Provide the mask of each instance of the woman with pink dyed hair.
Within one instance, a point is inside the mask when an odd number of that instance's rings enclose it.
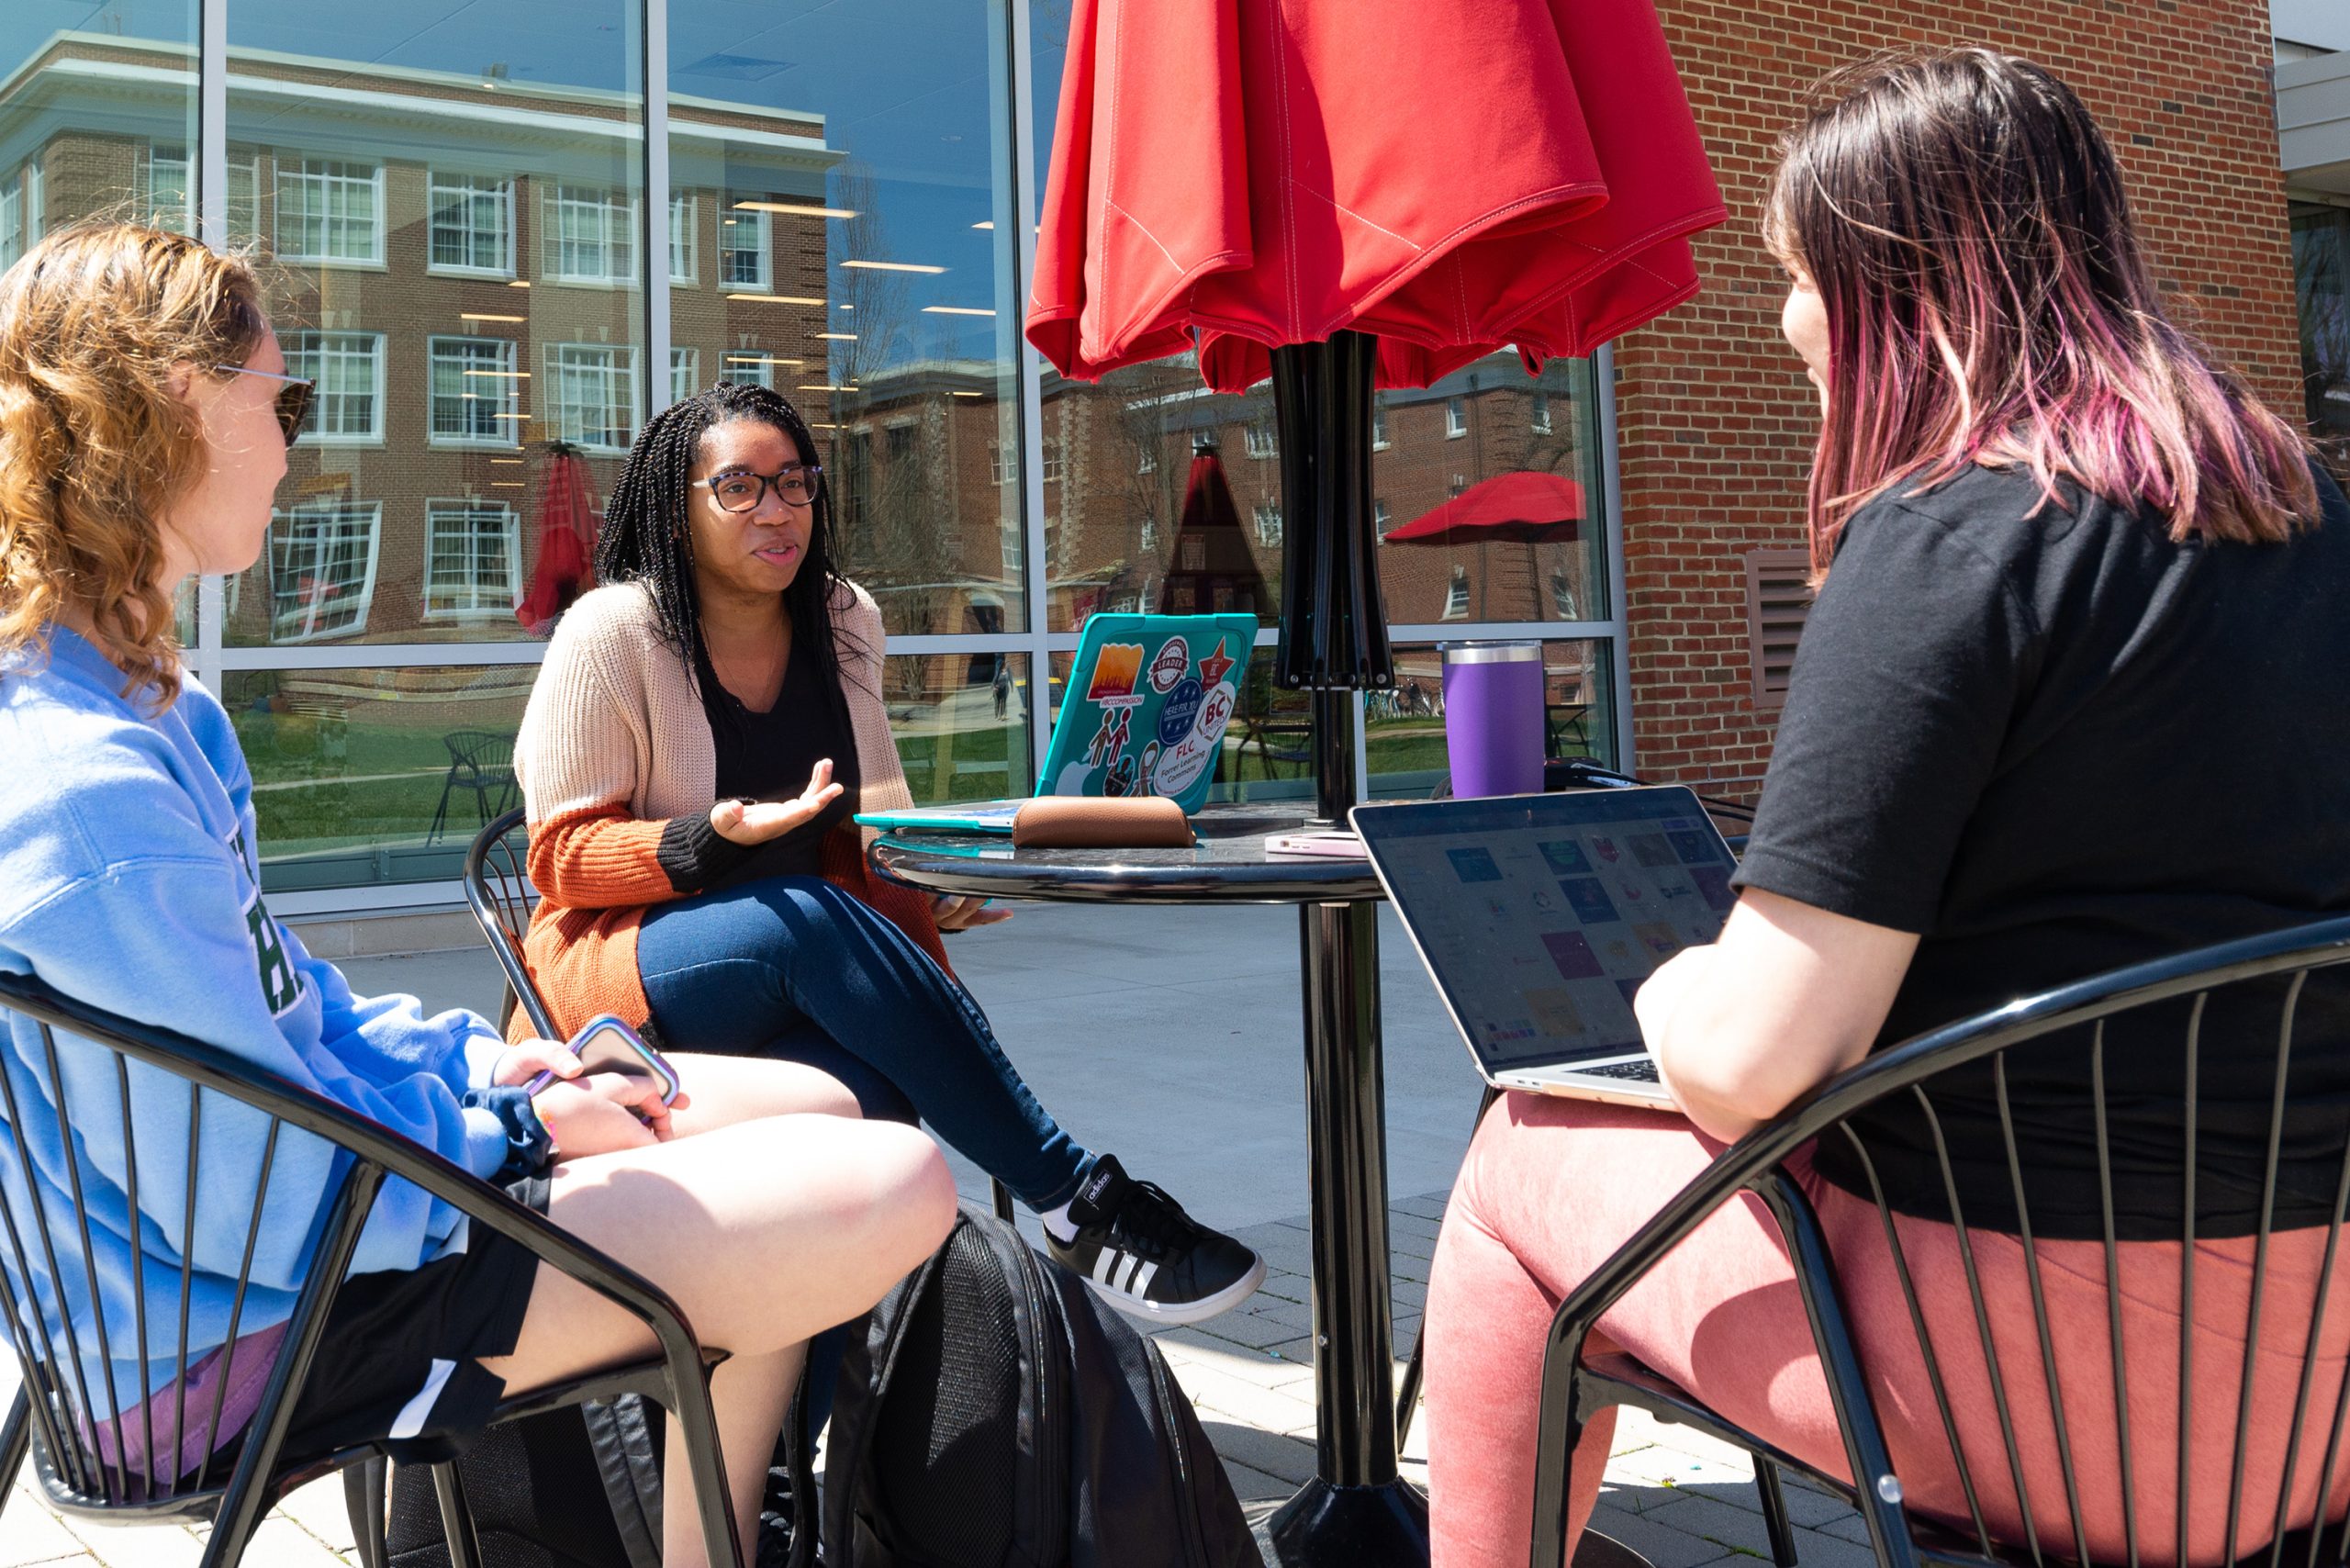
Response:
[[[1819,594],[1802,643],[1732,911],[1718,943],[1681,953],[1644,984],[1635,1008],[1681,1115],[1513,1093],[1485,1118],[1454,1192],[1429,1288],[1427,1380],[1436,1568],[1527,1562],[1540,1356],[1554,1306],[1724,1147],[1874,1049],[2037,991],[2118,966],[2349,911],[2350,510],[2296,432],[2168,319],[2109,145],[2074,93],[2036,64],[1969,48],[1865,67],[1789,134],[1766,202],[1765,241],[1792,279],[1782,324],[1823,405],[1807,516]],[[2009,1076],[2091,1555],[2219,1564],[2260,1547],[2277,1520],[2251,1507],[2232,1540],[2224,1517],[2277,1036],[2222,1023],[2216,1009],[2201,1041],[2196,1384],[2186,1541],[2176,1521],[2178,1289],[2178,1056],[2116,1019],[2105,1043],[2126,1346],[2165,1346],[2130,1373],[2134,1447],[2126,1478],[2114,1432],[2100,1194],[2085,1101],[2087,1052],[2020,1053]],[[1722,1208],[1601,1323],[1601,1337],[1807,1462],[1841,1473],[1844,1453],[1785,1248],[1756,1199]],[[1989,1070],[1936,1101],[2007,1380],[2031,1517],[2017,1500],[1979,1356],[1944,1355],[1959,1437],[1995,1536],[2072,1541]],[[2311,974],[2300,1007],[2265,1323],[2298,1324],[2255,1355],[2253,1402],[2285,1426],[2315,1290],[2350,1087],[2350,975]],[[1969,1517],[1863,1177],[1823,1142],[1799,1173],[1828,1232],[1908,1504],[1962,1523]],[[1930,1134],[1906,1099],[1862,1118],[1939,1350],[1972,1338],[1962,1262]],[[1573,1529],[1591,1518],[1614,1428],[1606,1416],[1584,1427],[1569,1488]],[[2308,1420],[2331,1429],[2350,1327],[2329,1321]],[[2287,1523],[2343,1513],[2304,1465]],[[2135,1496],[2139,1540],[2124,1540],[2123,1490]]]

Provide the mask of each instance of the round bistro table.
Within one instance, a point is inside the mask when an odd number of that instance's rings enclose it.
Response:
[[[1285,1564],[1385,1565],[1427,1561],[1427,1501],[1397,1471],[1376,912],[1382,891],[1367,860],[1267,854],[1266,836],[1304,827],[1309,813],[1299,805],[1206,807],[1192,819],[1198,843],[1183,849],[1017,849],[1002,834],[923,833],[887,834],[872,846],[871,862],[883,876],[933,893],[1105,904],[1280,903],[1299,905],[1314,1269],[1312,1285],[1317,1424],[1317,1473],[1269,1522],[1278,1558]]]

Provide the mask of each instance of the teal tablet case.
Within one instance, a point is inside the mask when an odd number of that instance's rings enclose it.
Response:
[[[1087,620],[1035,794],[1119,796],[1158,794],[1176,800],[1187,814],[1199,811],[1212,787],[1225,729],[1236,711],[1258,627],[1253,614],[1170,615],[1095,614]]]
[[[1236,712],[1257,630],[1256,617],[1248,614],[1172,615],[1097,614],[1087,620],[1035,794],[1114,796],[1158,794],[1175,799],[1188,815],[1205,804],[1227,726]],[[1018,801],[946,804],[856,815],[857,823],[880,829],[1010,833]]]

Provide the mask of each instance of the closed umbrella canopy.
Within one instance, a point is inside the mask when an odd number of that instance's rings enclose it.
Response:
[[[1484,541],[1512,541],[1534,543],[1574,542],[1579,536],[1584,506],[1583,487],[1577,480],[1549,473],[1523,472],[1502,475],[1479,484],[1382,536],[1385,543],[1460,546]]]
[[[533,510],[539,547],[530,589],[516,608],[518,621],[534,634],[543,635],[573,601],[595,584],[593,562],[598,521],[589,503],[584,458],[560,442],[551,448]]]
[[[1516,345],[1530,368],[1550,356],[1583,354],[1696,292],[1687,237],[1726,215],[1651,0],[1432,0],[1415,7],[1288,0],[1076,0],[1027,324],[1029,339],[1063,374],[1085,379],[1198,346],[1203,378],[1216,390],[1240,391],[1268,375],[1271,347],[1319,342],[1348,329],[1377,337],[1380,386],[1422,386],[1502,346]]]

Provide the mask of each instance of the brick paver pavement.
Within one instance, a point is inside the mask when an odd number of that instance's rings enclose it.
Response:
[[[1157,1339],[1197,1409],[1252,1520],[1261,1521],[1312,1473],[1315,1425],[1308,1292],[1309,1240],[1304,1217],[1248,1227],[1236,1233],[1268,1258],[1266,1285],[1243,1308],[1203,1326],[1160,1331]],[[1626,1410],[1621,1416],[1598,1522],[1603,1531],[1642,1553],[1655,1568],[1697,1568],[1735,1558],[1769,1557],[1748,1461],[1743,1455],[1700,1435]],[[55,1516],[28,1483],[20,1480],[0,1517],[0,1568],[196,1568],[204,1533],[199,1528],[96,1526]],[[356,1568],[340,1483],[330,1479],[301,1489],[271,1518],[245,1557],[252,1568]],[[1400,1363],[1416,1337],[1443,1193],[1403,1199],[1391,1211],[1396,1353]],[[1872,1560],[1861,1522],[1836,1500],[1790,1481],[1787,1490],[1803,1568],[1866,1568]],[[1425,1428],[1416,1426],[1405,1451],[1404,1474],[1425,1485]]]

